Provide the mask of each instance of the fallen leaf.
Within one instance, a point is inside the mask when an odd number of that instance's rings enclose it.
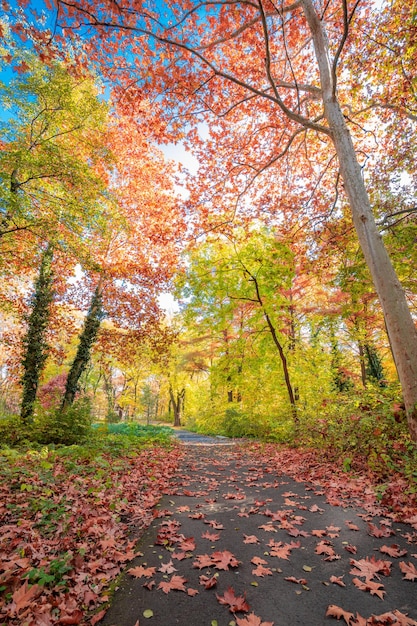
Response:
[[[156,568],[157,567],[150,567],[146,568],[142,566],[138,566],[136,567],[128,569],[128,573],[137,578],[145,577],[149,578],[155,574]]]
[[[216,593],[216,597],[219,603],[224,605],[228,605],[230,612],[234,613],[239,612],[245,612],[249,611],[250,607],[246,600],[246,593],[242,596],[236,596],[233,588],[229,587],[221,597]]]
[[[342,617],[346,624],[350,626],[354,618],[354,614],[346,611],[336,605],[329,605],[326,612],[326,617],[335,617],[339,621]]]
[[[371,579],[379,573],[381,573],[386,576],[389,576],[391,572],[391,562],[379,559],[377,559],[374,556],[370,557],[366,557],[365,559],[357,560],[351,559],[349,563],[355,567],[349,572],[353,575],[363,577],[367,579]]]
[[[185,578],[181,576],[177,575],[173,575],[169,581],[161,581],[157,588],[162,590],[166,594],[173,590],[186,591],[185,584],[187,582]]]
[[[162,563],[160,569],[159,567],[158,571],[163,573],[170,574],[176,571],[178,571],[173,565],[172,560],[171,560],[167,563]]]
[[[408,564],[405,562],[401,562],[400,561],[399,566],[403,574],[404,574],[403,579],[413,581],[417,579],[417,570],[415,566],[410,561]]]
[[[242,618],[236,618],[237,626],[274,626],[274,622],[264,622],[257,616],[253,613],[252,613]]]
[[[384,600],[385,589],[384,591],[383,585],[374,581],[367,579],[364,582],[357,578],[353,578],[352,582],[355,586],[361,590],[365,591],[369,591],[373,595],[377,595],[380,599]]]
[[[391,544],[393,545],[389,546],[384,545],[379,549],[381,553],[386,554],[394,558],[396,558],[404,556],[408,553],[406,549],[402,549],[396,544]]]
[[[210,577],[202,575],[199,578],[200,584],[204,586],[206,590],[215,587],[217,584],[217,577],[215,576]]]

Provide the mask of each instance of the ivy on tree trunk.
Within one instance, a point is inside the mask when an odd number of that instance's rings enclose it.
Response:
[[[102,299],[101,284],[99,283],[94,293],[88,313],[85,319],[83,330],[80,336],[77,352],[70,369],[67,378],[65,391],[61,407],[63,409],[73,404],[77,392],[79,379],[87,367],[90,357],[91,349],[96,339],[101,322],[104,316],[102,305]]]
[[[49,348],[45,338],[45,333],[48,326],[50,314],[50,306],[53,299],[53,274],[52,270],[53,248],[49,243],[42,256],[39,275],[35,283],[35,290],[31,300],[31,311],[27,318],[28,328],[26,335],[23,340],[24,352],[22,363],[24,371],[22,378],[23,391],[21,407],[21,417],[25,420],[30,419],[33,414],[34,406],[41,373],[48,355]]]

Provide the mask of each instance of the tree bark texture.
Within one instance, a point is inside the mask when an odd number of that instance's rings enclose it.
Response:
[[[396,366],[403,393],[410,433],[414,441],[417,441],[417,331],[407,303],[404,291],[397,276],[377,228],[352,139],[336,95],[336,87],[333,80],[325,30],[322,22],[316,12],[311,0],[301,0],[301,4],[312,34],[317,59],[319,67],[323,101],[325,114],[339,161],[340,170],[349,202],[353,221],[360,245],[371,274],[382,308]]]

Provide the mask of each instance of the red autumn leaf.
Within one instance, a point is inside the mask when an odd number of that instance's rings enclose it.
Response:
[[[274,626],[274,622],[264,622],[257,616],[253,613],[252,613],[242,618],[241,618],[236,617],[236,620],[237,626]]]
[[[211,527],[217,530],[220,530],[224,529],[224,526],[220,523],[214,520],[205,520],[205,524],[206,523]]]
[[[344,577],[342,576],[338,577],[333,575],[329,579],[331,583],[336,584],[342,587],[344,587],[346,586],[342,579]]]
[[[183,539],[183,540],[179,542],[179,547],[178,545],[179,550],[183,551],[184,552],[190,552],[194,551],[196,547],[194,538],[189,538]]]
[[[155,580],[151,580],[146,583],[145,582],[142,586],[150,590],[152,590],[156,583],[155,584]]]
[[[299,542],[292,542],[285,544],[281,542],[274,542],[272,539],[268,544],[271,548],[270,555],[287,560],[289,560],[289,556],[293,548],[299,548],[302,544]]]
[[[266,565],[268,562],[264,559],[263,559],[260,557],[256,556],[251,559],[251,563],[255,564],[256,565]]]
[[[201,585],[202,585],[206,588],[204,589],[209,589],[215,587],[217,584],[217,577],[215,576],[209,577],[204,575],[200,575],[199,580]]]
[[[381,553],[386,554],[394,558],[396,558],[404,556],[408,553],[406,549],[402,549],[396,544],[391,544],[393,545],[389,546],[384,545],[379,549]]]
[[[339,620],[342,618],[344,619],[346,624],[349,626],[352,624],[352,620],[354,620],[354,614],[346,611],[336,605],[329,605],[326,612],[326,617],[334,617]]]
[[[216,541],[220,538],[220,534],[218,533],[210,533],[209,531],[205,531],[201,536],[203,538],[209,539],[211,541]]]
[[[190,595],[188,596],[193,597],[199,593],[198,590],[192,588],[188,588],[187,591],[187,595]]]
[[[149,578],[153,576],[155,574],[156,568],[157,567],[150,567],[146,568],[142,566],[136,566],[138,567],[130,568],[128,571],[131,575],[137,578],[145,577]]]
[[[263,530],[267,532],[277,532],[277,529],[271,524],[263,524],[265,525],[260,525],[258,528]]]
[[[16,590],[13,594],[12,598],[13,602],[12,609],[12,613],[15,614],[19,613],[23,609],[30,605],[35,598],[42,592],[42,587],[36,584],[30,587],[29,586],[28,581],[25,581],[23,585]]]
[[[186,591],[185,584],[187,582],[185,578],[181,576],[177,575],[173,575],[169,581],[161,581],[158,586],[158,589],[161,589],[166,594],[173,590]]]
[[[244,538],[243,543],[248,544],[255,544],[259,543],[259,539],[254,535],[248,535],[244,534]]]
[[[400,561],[399,566],[401,570],[404,575],[403,579],[408,580],[413,580],[411,581],[417,580],[417,569],[414,564],[413,565],[410,561],[408,564],[405,562],[401,562]]]
[[[272,575],[272,570],[261,565],[258,565],[255,569],[251,570],[253,575],[263,577],[267,575]]]
[[[346,526],[351,530],[355,531],[359,531],[360,530],[358,526],[350,521],[345,521]]]
[[[231,552],[227,550],[223,550],[225,551],[220,551],[216,552],[211,555],[212,562],[215,568],[222,570],[227,570],[231,567],[237,567],[239,564],[239,562]]]
[[[298,579],[295,577],[293,576],[289,576],[291,577],[286,577],[283,579],[297,584],[306,585],[308,581],[306,579],[302,578],[303,579]]]
[[[197,554],[196,559],[193,563],[193,567],[195,567],[201,569],[205,567],[211,567],[213,564],[212,558],[209,554],[205,554],[203,555],[198,555]]]
[[[373,556],[371,557],[366,557],[365,559],[357,560],[351,559],[349,563],[355,567],[349,572],[355,576],[365,577],[367,579],[371,579],[379,573],[381,573],[386,576],[389,576],[391,572],[391,562],[383,560],[377,559]]]
[[[320,542],[316,545],[315,552],[317,554],[326,554],[327,556],[331,556],[335,554],[334,550],[332,546],[328,541],[325,540]]]
[[[245,612],[249,611],[250,607],[246,601],[246,593],[242,596],[236,596],[233,588],[229,587],[221,597],[216,593],[216,597],[220,604],[229,605],[229,609],[231,613],[241,612]]]
[[[59,620],[59,624],[61,624],[64,626],[74,626],[79,625],[83,618],[83,611],[79,609],[76,609],[71,615],[67,615],[65,616],[61,615]]]
[[[171,574],[177,570],[173,565],[172,560],[171,560],[167,563],[162,563],[160,569],[159,567],[158,571],[166,574]]]
[[[375,537],[379,538],[384,537],[388,537],[392,535],[393,533],[392,529],[385,526],[383,526],[379,528],[373,524],[369,522],[368,525],[368,534]]]
[[[107,611],[107,609],[103,609],[92,617],[90,619],[90,625],[93,626],[97,623],[103,618]]]
[[[383,599],[385,592],[382,584],[373,581],[369,579],[362,581],[355,577],[352,581],[355,586],[361,590],[365,591],[369,591],[373,595],[377,595],[381,599]]]
[[[344,547],[345,550],[353,554],[356,554],[357,552],[357,547],[350,544],[349,544]]]

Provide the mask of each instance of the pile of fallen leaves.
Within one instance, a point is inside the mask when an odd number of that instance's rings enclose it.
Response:
[[[20,454],[13,452],[0,454],[0,522],[1,526],[0,557],[0,623],[23,626],[45,626],[88,623],[94,626],[106,612],[99,607],[108,600],[109,587],[126,563],[135,557],[132,529],[140,530],[148,526],[153,516],[152,510],[163,493],[169,493],[169,480],[177,468],[180,452],[178,447],[151,446],[126,450],[120,455],[105,453],[90,454],[81,448],[65,449],[60,452],[47,449]]]
[[[313,484],[320,485],[325,489],[328,502],[338,506],[346,506],[355,505],[363,508],[373,514],[383,514],[398,522],[403,522],[413,525],[417,523],[417,483],[414,476],[408,480],[401,474],[393,470],[389,476],[385,476],[383,482],[378,472],[371,469],[364,463],[359,463],[356,471],[351,470],[347,471],[343,465],[343,460],[331,457],[327,458],[323,451],[315,449],[290,448],[271,444],[251,444],[248,448],[255,459],[262,454],[265,465],[271,472],[278,469],[297,480],[309,481]]]

